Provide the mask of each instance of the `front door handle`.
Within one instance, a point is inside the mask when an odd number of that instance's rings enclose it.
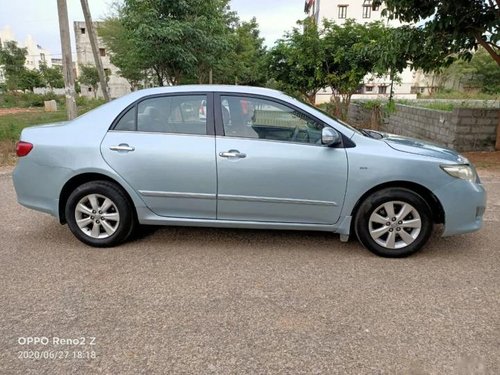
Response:
[[[245,153],[241,153],[237,150],[228,150],[230,151],[220,152],[219,155],[220,157],[231,158],[245,158],[247,155]]]
[[[110,150],[114,151],[125,152],[130,152],[135,150],[135,148],[131,146],[127,145],[129,144],[123,144],[123,143],[116,146],[110,146]]]

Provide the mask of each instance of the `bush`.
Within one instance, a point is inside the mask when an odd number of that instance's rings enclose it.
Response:
[[[101,98],[93,99],[95,98],[90,98],[83,96],[77,96],[76,101],[76,103],[80,111],[81,112],[85,112],[95,108],[105,103],[105,100]]]
[[[24,93],[20,92],[16,92],[12,93],[5,93],[0,95],[0,107],[5,108],[9,108],[18,107],[22,108],[39,107],[44,107],[44,101],[52,100],[56,100],[59,105],[64,105],[65,100],[64,96],[57,95],[52,92],[42,95],[29,92]]]

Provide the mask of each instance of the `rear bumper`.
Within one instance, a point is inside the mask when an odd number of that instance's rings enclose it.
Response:
[[[486,200],[487,196],[484,188],[482,184],[468,182],[463,180],[458,179],[433,192],[442,204],[445,216],[445,228],[442,236],[448,236],[472,232],[479,230],[483,225],[483,215],[486,208]]]
[[[67,177],[70,173],[69,169],[45,166],[34,163],[27,158],[20,158],[13,174],[13,181],[18,203],[28,208],[50,214],[58,219],[59,215],[59,195],[62,186]]]

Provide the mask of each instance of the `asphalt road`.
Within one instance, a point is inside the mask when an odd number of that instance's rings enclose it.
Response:
[[[133,242],[117,248],[102,250],[86,247],[73,237],[66,226],[61,226],[50,216],[25,209],[16,203],[9,171],[0,173],[0,374],[7,374],[141,374],[168,373],[207,374],[500,374],[500,173],[483,176],[489,195],[489,203],[484,230],[477,233],[449,238],[435,237],[423,251],[410,258],[395,260],[379,258],[365,250],[355,241],[341,243],[336,235],[325,233],[184,228],[160,228]],[[35,345],[30,342],[30,337],[41,340]]]

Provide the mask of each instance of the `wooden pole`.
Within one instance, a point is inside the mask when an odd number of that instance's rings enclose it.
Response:
[[[496,134],[496,142],[495,149],[496,151],[500,151],[500,111],[497,111],[498,121],[497,129]]]
[[[98,47],[97,38],[94,26],[92,20],[89,6],[87,0],[81,0],[81,5],[85,20],[89,38],[94,58],[95,63],[98,73],[102,92],[105,100],[108,102],[110,101],[110,97],[106,77],[103,66]]]
[[[62,54],[63,73],[65,86],[65,91],[67,114],[69,121],[77,117],[77,109],[75,97],[76,96],[75,87],[75,74],[73,68],[73,63],[72,58],[68,16],[66,0],[57,0],[58,13],[60,34]]]

